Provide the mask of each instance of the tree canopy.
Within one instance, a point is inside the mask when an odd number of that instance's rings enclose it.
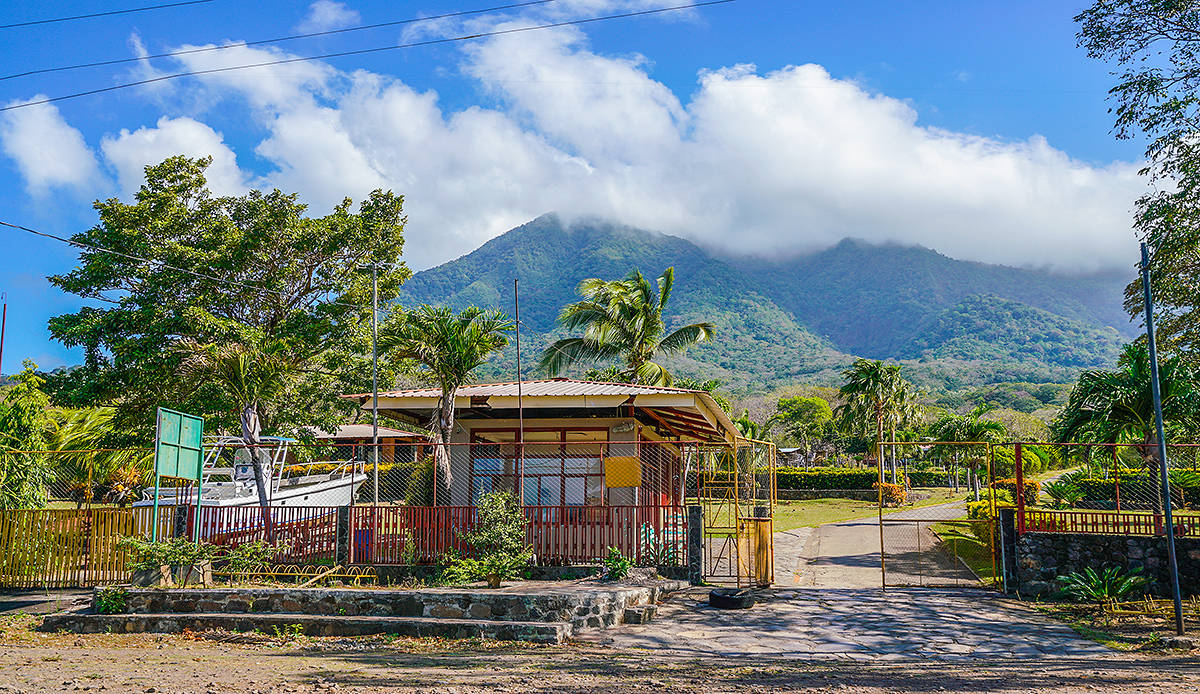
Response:
[[[77,268],[49,279],[58,287],[89,300],[84,309],[50,319],[50,334],[67,346],[84,348],[85,364],[50,383],[54,400],[63,405],[113,405],[124,427],[145,432],[153,425],[155,407],[163,403],[210,419],[218,428],[238,427],[238,402],[215,382],[175,393],[164,393],[164,384],[172,383],[185,356],[175,346],[188,338],[199,344],[228,343],[250,344],[263,334],[288,344],[291,357],[305,372],[288,400],[263,420],[264,428],[284,432],[306,423],[330,427],[344,420],[348,406],[336,395],[366,389],[370,372],[366,359],[370,303],[370,278],[357,271],[364,264],[379,264],[379,299],[389,302],[410,273],[400,260],[405,220],[400,196],[376,189],[353,212],[348,198],[327,215],[313,218],[295,194],[253,190],[241,196],[215,196],[208,190],[204,172],[212,160],[177,156],[146,168],[146,179],[130,204],[116,199],[95,202],[99,224],[71,238],[81,249]],[[386,363],[383,382],[392,376]]]
[[[1194,362],[1200,353],[1200,289],[1194,279],[1200,269],[1200,137],[1200,6],[1179,0],[1097,0],[1077,16],[1079,45],[1092,57],[1113,63],[1116,82],[1110,91],[1115,134],[1119,139],[1148,138],[1144,176],[1164,183],[1136,201],[1134,225],[1138,234],[1152,249],[1150,268],[1156,299],[1156,319],[1160,345],[1167,349],[1178,349]],[[1125,307],[1131,316],[1138,319],[1144,312],[1141,284],[1137,279],[1127,287]]]
[[[620,359],[625,366],[618,373],[623,381],[648,385],[671,386],[674,376],[656,360],[657,356],[681,353],[694,344],[711,340],[715,329],[711,323],[702,322],[681,326],[668,334],[663,315],[674,285],[674,268],[669,266],[653,284],[636,269],[622,280],[585,279],[577,289],[583,300],[565,306],[559,317],[559,324],[570,331],[583,330],[582,336],[559,339],[545,349],[539,367],[553,374],[559,374],[576,362],[593,363]]]

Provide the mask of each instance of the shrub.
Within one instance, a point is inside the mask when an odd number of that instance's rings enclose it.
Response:
[[[879,480],[877,471],[869,469],[827,468],[815,468],[807,469],[795,467],[779,467],[776,472],[777,487],[781,489],[870,489]]]
[[[95,603],[96,611],[100,614],[117,614],[124,613],[127,607],[127,594],[125,589],[121,587],[110,586],[97,589]]]
[[[874,489],[881,490],[882,502],[888,506],[898,506],[907,503],[907,489],[902,485],[887,483],[880,484],[876,481],[872,486]]]
[[[476,506],[476,522],[473,528],[460,534],[461,539],[472,547],[475,557],[452,556],[448,566],[443,572],[443,579],[449,582],[464,582],[487,578],[491,584],[497,585],[499,580],[516,577],[523,566],[527,565],[533,555],[526,541],[527,519],[515,496],[506,492],[494,492],[480,496]]]
[[[608,551],[608,555],[604,560],[604,564],[606,568],[606,579],[614,581],[622,579],[628,574],[632,564],[631,560],[623,555],[623,554],[618,548],[609,546]]]
[[[1052,499],[1056,508],[1071,508],[1083,498],[1084,492],[1074,480],[1060,478],[1055,480],[1043,483],[1043,490],[1048,497]]]
[[[219,548],[205,542],[196,543],[183,538],[154,542],[134,536],[120,538],[117,544],[117,549],[133,552],[133,561],[128,565],[134,570],[155,570],[162,566],[196,565],[210,560],[217,555]]]
[[[252,542],[240,544],[225,551],[221,559],[226,565],[227,570],[233,573],[244,573],[268,566],[278,554],[282,553],[282,548],[270,544],[260,539]]]
[[[1081,572],[1076,572],[1059,578],[1063,585],[1064,593],[1075,600],[1082,602],[1106,602],[1112,600],[1119,600],[1134,593],[1141,592],[1149,582],[1148,577],[1142,575],[1141,569],[1137,568],[1127,571],[1119,567],[1108,567],[1098,572],[1089,566]]]
[[[1038,482],[1031,480],[1023,480],[1023,490],[1024,504],[1027,506],[1032,506],[1036,504],[1038,500],[1040,488]],[[999,479],[992,483],[992,488],[998,490],[1006,490],[1015,500],[1017,492],[1017,481],[1015,478]]]

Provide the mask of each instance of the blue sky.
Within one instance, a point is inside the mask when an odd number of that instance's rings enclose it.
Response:
[[[1075,48],[1072,2],[884,2],[834,3],[740,0],[688,12],[338,59],[283,69],[258,69],[124,90],[0,114],[0,219],[64,235],[94,224],[91,200],[130,194],[141,166],[174,151],[215,154],[214,186],[224,192],[274,186],[296,191],[320,213],[340,198],[387,186],[408,196],[410,264],[418,268],[445,261],[542,212],[607,217],[684,236],[737,253],[798,254],[850,236],[925,244],[955,257],[1083,272],[1128,268],[1134,257],[1127,212],[1143,185],[1134,174],[1143,144],[1113,140],[1107,108],[1108,69]],[[217,0],[182,8],[1,30],[0,73],[173,50],[186,45],[215,45],[506,4],[503,0],[295,2]],[[188,62],[165,59],[0,81],[0,102],[7,104],[101,87],[183,69],[315,54],[677,4],[679,0],[559,0],[536,8],[203,54]],[[47,368],[75,362],[78,355],[47,339],[46,319],[81,305],[49,286],[44,276],[69,270],[76,256],[67,246],[1,229],[0,286],[10,304],[2,371],[10,374],[28,357]],[[48,3],[12,0],[0,7],[0,24],[158,3],[133,0]]]

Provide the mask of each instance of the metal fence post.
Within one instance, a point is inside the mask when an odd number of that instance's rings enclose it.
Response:
[[[703,582],[703,507],[697,504],[687,506],[687,557],[688,579],[691,584],[698,585]]]
[[[348,566],[351,562],[351,524],[350,519],[351,507],[347,506],[337,507],[337,520],[335,554],[335,565]]]

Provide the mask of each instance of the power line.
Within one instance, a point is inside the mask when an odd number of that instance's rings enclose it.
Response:
[[[15,74],[0,76],[0,81],[34,75],[94,67],[113,65],[208,52],[339,34],[393,26],[403,25],[532,6],[551,3],[560,0],[530,0],[525,2],[521,2],[473,10],[467,10],[415,18],[309,33],[217,46],[211,46],[129,58],[115,59],[32,70]]]
[[[269,293],[287,298],[291,295],[284,292],[227,278],[223,278],[172,265],[160,260],[147,258],[126,253],[37,230],[21,225],[0,220],[0,225],[96,252],[106,253],[136,261],[151,264],[159,267],[184,273],[198,278],[226,285],[233,285],[256,291]],[[357,305],[344,302],[333,301],[332,304],[358,309],[363,307]]]
[[[103,93],[190,76],[204,75],[245,69],[380,52],[408,48],[459,42],[484,38],[619,19],[651,15],[734,2],[736,0],[710,0],[701,2],[573,20],[500,30],[387,46],[338,52],[312,56],[277,60],[258,63],[176,73],[143,80],[16,104],[0,108],[0,112],[8,111]]]
[[[30,21],[0,25],[0,29],[7,29],[93,18],[141,12],[159,9],[201,4],[213,2],[215,0],[187,0],[185,1],[134,8],[93,13],[71,16]]]

